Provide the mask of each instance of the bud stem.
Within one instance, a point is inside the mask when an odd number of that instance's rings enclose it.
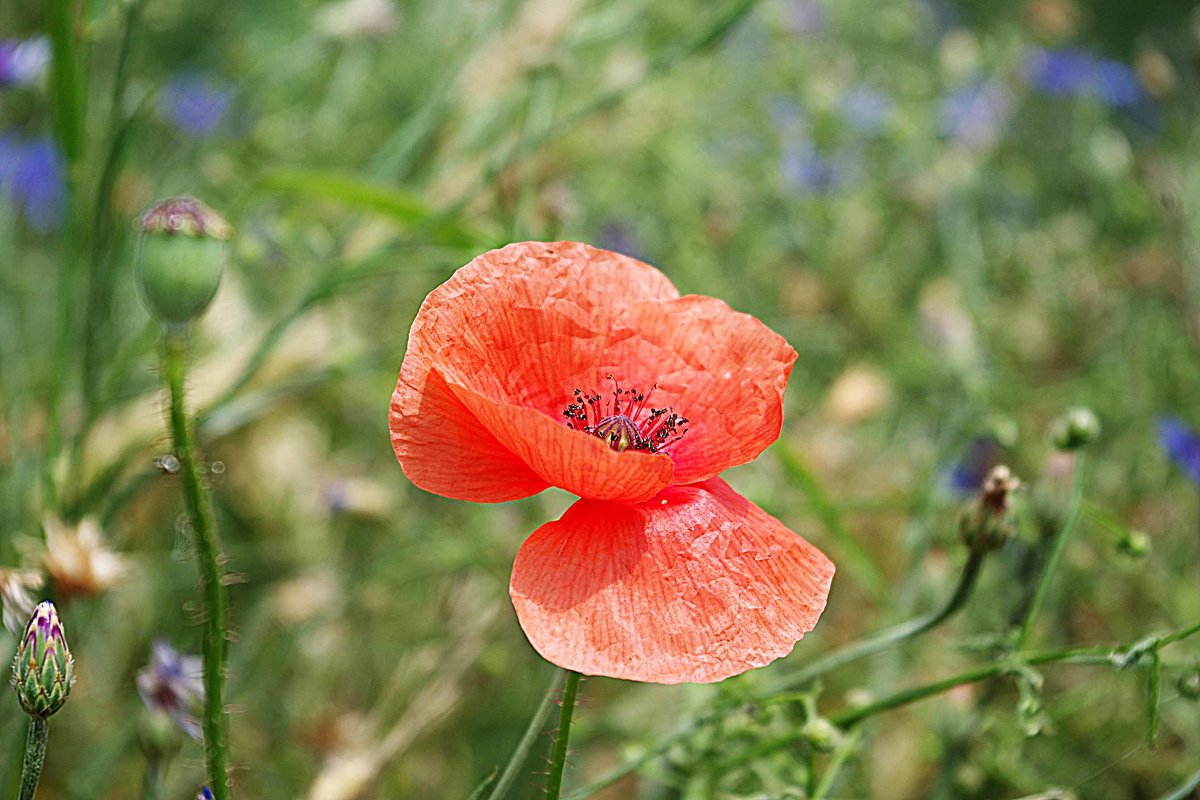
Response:
[[[547,781],[546,800],[559,800],[568,746],[570,730],[581,676],[578,672],[566,670],[566,679],[562,697],[558,728],[555,735]]]
[[[27,736],[23,764],[19,800],[33,800],[40,778],[44,763],[48,737],[48,723],[46,719],[31,718]]]
[[[1028,638],[1034,621],[1044,603],[1055,572],[1063,554],[1070,533],[1083,508],[1084,480],[1084,453],[1076,450],[1072,489],[1066,518],[1056,534],[1044,567],[1039,578],[1034,595],[1025,613],[1012,648],[1018,651],[1022,649]]]
[[[227,765],[227,722],[224,711],[224,687],[227,613],[223,571],[219,555],[219,544],[209,500],[200,480],[191,432],[184,405],[186,330],[167,328],[164,334],[163,365],[170,397],[169,421],[174,441],[175,456],[179,459],[186,507],[195,536],[199,567],[204,593],[206,625],[203,647],[205,696],[202,724],[209,776],[215,800],[228,800]]]

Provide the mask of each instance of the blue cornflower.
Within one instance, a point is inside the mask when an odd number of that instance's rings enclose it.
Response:
[[[841,113],[844,120],[852,127],[863,133],[874,133],[882,129],[892,114],[893,106],[891,100],[883,94],[868,87],[861,86],[853,88],[843,96],[841,102]]]
[[[979,491],[991,469],[999,463],[1000,447],[996,439],[989,436],[982,436],[972,440],[959,460],[952,465],[946,474],[946,482],[950,490],[957,495],[966,496],[974,495]]]
[[[214,796],[211,790],[206,786],[201,788],[201,791],[196,795],[196,800],[214,800]]]
[[[643,254],[644,248],[630,225],[621,221],[611,220],[602,224],[598,237],[598,244],[604,249],[623,254],[639,260],[646,260]]]
[[[150,663],[137,674],[136,683],[139,694],[144,704],[151,710],[164,712],[188,735],[198,740],[203,736],[197,715],[204,700],[203,669],[201,659],[196,656],[182,655],[163,640],[157,640],[153,643]]]
[[[27,140],[10,134],[0,136],[0,194],[20,207],[28,223],[37,230],[44,232],[55,228],[61,223],[65,207],[65,162],[56,144],[48,136]]]
[[[165,88],[161,104],[162,114],[179,129],[192,136],[203,137],[212,134],[224,120],[231,106],[233,94],[227,83],[213,75],[186,73],[174,77]]]
[[[17,40],[13,39],[0,41],[0,87],[9,86],[27,86],[39,80],[45,72],[50,59],[50,46],[46,37],[35,37],[25,40]]]
[[[844,178],[836,161],[823,153],[807,140],[800,140],[785,145],[782,156],[781,171],[786,185],[803,193],[827,193],[843,184]]]
[[[1005,84],[995,79],[988,79],[955,89],[941,100],[940,107],[940,127],[942,134],[951,140],[971,150],[988,150],[1001,139],[1014,107],[1012,93]]]
[[[1200,433],[1190,429],[1178,418],[1166,417],[1159,420],[1159,442],[1173,462],[1193,481],[1200,484]]]
[[[1027,57],[1025,75],[1030,85],[1048,94],[1067,97],[1087,96],[1096,98],[1110,107],[1125,108],[1139,104],[1147,98],[1134,70],[1123,62],[1099,58],[1086,51],[1076,48],[1063,48],[1054,50],[1033,49]]]

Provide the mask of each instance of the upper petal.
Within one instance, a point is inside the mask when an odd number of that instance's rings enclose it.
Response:
[[[735,312],[721,300],[700,296],[687,296],[663,303],[640,303],[631,307],[621,321],[634,334],[611,346],[612,357],[630,370],[652,376],[657,388],[653,396],[654,405],[669,405],[688,420],[688,433],[668,450],[675,465],[675,482],[681,485],[703,481],[730,467],[751,461],[779,437],[783,416],[783,397],[796,353],[784,339],[751,315]]]
[[[534,648],[551,663],[587,674],[661,683],[718,681],[785,656],[801,636],[813,628],[824,607],[835,567],[823,554],[716,478],[699,485],[671,487],[647,503],[632,506],[580,499],[559,520],[542,526],[523,544],[515,563],[509,590],[521,625]]]

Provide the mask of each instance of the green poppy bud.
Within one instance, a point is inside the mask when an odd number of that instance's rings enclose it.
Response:
[[[73,683],[73,659],[67,644],[63,628],[53,603],[46,601],[38,605],[23,632],[14,661],[12,682],[23,709],[34,718],[45,719],[57,712],[66,701]]]
[[[137,227],[140,232],[136,268],[143,301],[150,313],[164,323],[187,324],[206,310],[217,291],[227,255],[227,243],[233,230],[222,216],[195,198],[181,196],[155,203],[138,218]]]
[[[1078,407],[1070,409],[1053,422],[1051,429],[1051,438],[1055,447],[1063,451],[1073,451],[1082,448],[1097,438],[1100,432],[1100,423],[1098,418],[1090,409]]]
[[[821,717],[811,717],[802,727],[800,733],[804,740],[817,752],[829,752],[834,749],[841,740],[841,733],[837,727],[827,720]]]
[[[1013,535],[1013,525],[1010,513],[1011,493],[1020,488],[1022,484],[1005,465],[998,465],[992,469],[983,483],[977,500],[964,511],[959,522],[959,533],[965,544],[972,550],[983,552],[997,550]]]

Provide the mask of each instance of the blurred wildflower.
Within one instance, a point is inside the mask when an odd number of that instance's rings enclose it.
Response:
[[[1014,108],[1013,94],[1005,84],[995,79],[986,79],[956,89],[944,97],[940,104],[940,127],[942,135],[966,149],[977,151],[985,151],[994,148],[1003,137]]]
[[[828,26],[828,15],[824,5],[820,0],[788,0],[785,5],[785,19],[789,28],[796,36],[804,38],[817,36],[825,32]]]
[[[864,364],[855,364],[846,368],[835,380],[826,394],[823,407],[827,414],[836,422],[848,424],[860,422],[874,416],[887,408],[892,400],[892,390],[885,376],[877,368]]]
[[[73,684],[73,659],[65,637],[65,633],[53,603],[46,601],[39,604],[24,628],[14,660],[12,682],[24,711],[32,717],[43,719],[50,717],[65,704]]]
[[[358,516],[380,518],[387,516],[393,505],[393,495],[386,485],[379,481],[365,478],[343,478],[327,482],[324,486],[324,494],[327,507],[331,512],[350,514]]]
[[[392,446],[406,475],[419,487],[451,498],[491,503],[531,496],[554,484],[581,497],[559,520],[540,527],[520,546],[509,587],[519,622],[536,651],[555,665],[589,674],[665,683],[718,681],[782,657],[818,622],[835,569],[825,556],[716,477],[726,468],[752,460],[780,434],[783,391],[796,353],[784,340],[755,319],[709,297],[681,296],[661,272],[631,258],[572,242],[526,242],[486,253],[459,270],[424,301],[414,323],[390,408]],[[603,396],[592,387],[611,386]]]
[[[44,75],[51,56],[49,40],[45,37],[40,36],[22,40],[11,39],[0,41],[0,87],[13,86],[27,86],[36,82]]]
[[[196,796],[196,800],[214,800],[214,796],[211,790],[205,785]]]
[[[39,571],[7,568],[0,568],[0,603],[4,627],[15,636],[20,634],[35,609],[36,601],[32,591],[41,587],[44,581],[43,575]]]
[[[47,515],[43,520],[45,547],[42,564],[54,588],[55,596],[65,599],[75,596],[90,596],[109,589],[126,574],[127,566],[124,558],[108,549],[97,521],[91,517],[84,518],[74,525],[68,525],[53,515]]]
[[[868,134],[876,133],[883,129],[893,112],[893,103],[885,94],[866,86],[857,86],[842,96],[840,107],[841,115],[847,124],[861,133]]]
[[[231,106],[233,94],[231,87],[226,81],[210,73],[183,73],[172,78],[165,88],[161,102],[161,110],[164,116],[181,131],[196,137],[205,137],[215,132],[225,118]]]
[[[786,186],[803,194],[823,194],[828,193],[851,182],[846,165],[837,159],[822,152],[809,140],[796,140],[785,145],[782,156],[781,171]]]
[[[965,370],[975,365],[980,357],[975,326],[963,305],[959,285],[948,278],[939,278],[930,282],[922,289],[918,301],[918,327],[923,340],[938,357],[958,369]]]
[[[1139,104],[1146,96],[1137,74],[1130,66],[1115,60],[1099,58],[1084,50],[1073,47],[1052,50],[1034,49],[1026,56],[1025,77],[1031,86],[1050,95],[1076,97],[1094,97],[1110,107],[1125,108]]]
[[[36,230],[44,232],[57,228],[61,224],[65,208],[65,162],[56,144],[48,136],[27,140],[9,134],[0,136],[0,196],[6,196],[21,209],[26,220]]]
[[[1200,485],[1200,434],[1184,425],[1178,418],[1166,417],[1160,420],[1158,426],[1160,444],[1172,461],[1193,481]]]
[[[347,40],[357,38],[383,38],[394,32],[397,26],[397,13],[392,0],[341,0],[324,5],[317,13],[317,28],[322,34],[331,38]]]
[[[606,222],[601,226],[598,236],[599,243],[602,248],[641,260],[644,259],[642,244],[638,239],[630,224],[620,221],[611,220]]]
[[[963,513],[959,523],[959,532],[965,544],[974,551],[990,551],[998,549],[1012,537],[1013,525],[1009,512],[1011,505],[1011,494],[1021,488],[1021,483],[1005,465],[998,465],[991,469],[979,489],[978,499]]]
[[[203,705],[204,695],[202,658],[195,656],[182,655],[162,639],[153,641],[150,663],[137,674],[136,683],[140,697],[147,708],[165,713],[188,735],[198,741],[202,735],[198,715]]]
[[[993,436],[981,436],[972,440],[959,460],[953,464],[947,474],[947,482],[950,489],[957,495],[968,495],[976,493],[992,469],[997,465],[1000,455],[1000,444]]]

